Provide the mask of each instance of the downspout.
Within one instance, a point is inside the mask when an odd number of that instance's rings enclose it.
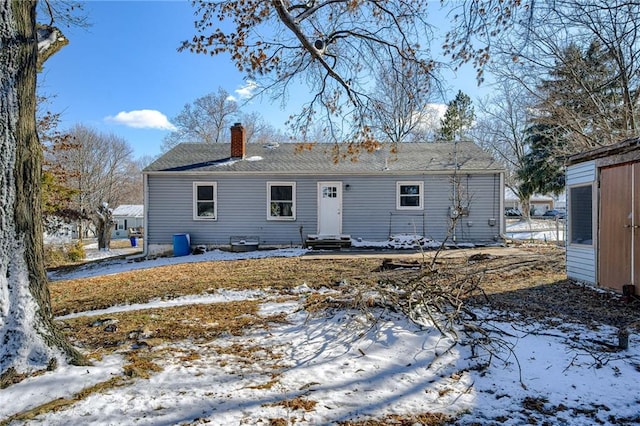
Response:
[[[452,200],[453,208],[457,210],[459,206],[458,194],[457,193],[459,189],[457,180],[458,172],[458,140],[456,139],[454,133],[454,167],[452,187]],[[458,223],[454,221],[452,231],[452,241],[457,244],[456,231]],[[457,213],[455,221],[460,217],[460,212]]]
[[[499,173],[499,195],[500,193],[499,202],[499,209],[498,213],[500,218],[499,223],[500,228],[499,231],[499,236],[504,240],[502,241],[507,241],[508,239],[505,233],[506,231],[506,220],[504,212],[505,212],[504,206],[505,182],[505,171]],[[146,226],[145,231],[146,233]]]

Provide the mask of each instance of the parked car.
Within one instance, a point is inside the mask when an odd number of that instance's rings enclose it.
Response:
[[[519,209],[515,208],[509,208],[505,210],[505,216],[510,217],[520,217],[522,216],[522,212]]]
[[[566,213],[557,209],[550,209],[545,212],[542,216],[543,218],[564,219],[566,215]]]

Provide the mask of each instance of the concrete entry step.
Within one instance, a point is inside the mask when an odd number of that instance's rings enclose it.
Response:
[[[350,235],[336,235],[326,236],[312,235],[308,235],[305,241],[305,246],[314,249],[335,249],[346,248],[351,247],[351,239]]]

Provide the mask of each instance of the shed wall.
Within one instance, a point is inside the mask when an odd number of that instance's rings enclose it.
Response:
[[[580,281],[592,284],[597,284],[596,265],[596,234],[594,231],[594,244],[588,246],[568,243],[566,251],[566,268],[568,277]],[[595,184],[597,176],[597,169],[595,160],[568,166],[566,176],[566,184],[568,191],[567,196],[568,212],[571,212],[571,203],[569,193],[570,188],[574,186],[589,184]],[[594,223],[596,223],[597,200],[594,200]],[[567,215],[567,228],[570,229],[571,225],[571,215]]]

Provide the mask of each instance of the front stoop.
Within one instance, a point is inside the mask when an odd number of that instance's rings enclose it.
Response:
[[[312,249],[338,249],[351,247],[351,239],[350,235],[308,235],[305,242],[305,246]]]

